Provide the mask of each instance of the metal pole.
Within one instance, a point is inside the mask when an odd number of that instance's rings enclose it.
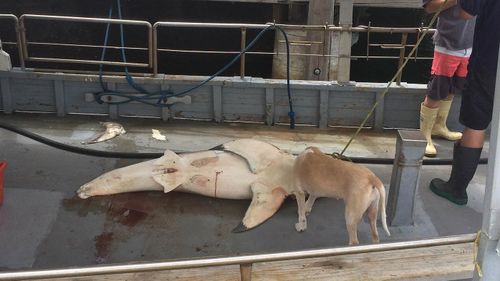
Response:
[[[500,55],[498,59],[494,103],[489,148],[488,175],[486,183],[486,188],[484,200],[483,222],[478,257],[478,261],[483,274],[482,278],[477,270],[474,273],[474,280],[499,280],[500,272],[500,257],[497,253],[497,244],[500,237],[500,173],[497,172],[500,171],[500,137],[499,139],[500,126]]]
[[[158,23],[155,23],[153,27],[152,49],[153,61],[153,76],[155,76],[155,78],[158,74],[158,25],[159,27]]]
[[[150,70],[153,68],[153,30],[152,26],[149,26],[148,29],[148,56],[149,62],[148,62]]]
[[[247,54],[243,53],[240,58],[240,75],[241,79],[244,79],[245,75],[245,59],[246,55]],[[246,47],[246,28],[242,28],[241,31],[241,53]]]

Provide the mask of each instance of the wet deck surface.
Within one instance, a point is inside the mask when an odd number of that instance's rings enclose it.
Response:
[[[343,202],[331,199],[318,199],[308,220],[307,232],[299,233],[293,228],[297,218],[295,201],[288,199],[278,212],[264,224],[246,233],[234,234],[230,231],[238,225],[250,201],[213,199],[191,194],[151,192],[131,193],[82,200],[74,195],[78,187],[107,171],[140,161],[84,156],[55,149],[10,132],[0,129],[0,159],[8,161],[5,183],[5,201],[0,213],[0,270],[36,268],[40,269],[113,263],[277,252],[345,246],[347,242]],[[116,151],[162,152],[166,148],[178,151],[196,151],[210,148],[234,138],[251,137],[271,142],[281,148],[293,152],[298,152],[310,145],[316,145],[326,152],[340,151],[347,142],[353,131],[336,129],[322,130],[314,128],[303,128],[292,131],[285,127],[270,128],[256,125],[195,123],[187,122],[166,123],[155,120],[120,119],[128,133],[116,139],[89,148]],[[392,236],[387,238],[381,230],[381,242],[409,240],[476,232],[480,227],[487,166],[480,166],[469,188],[469,204],[461,208],[433,195],[426,187],[433,177],[449,177],[450,167],[424,166],[415,205],[415,226],[391,228]],[[100,128],[98,121],[108,121],[101,117],[70,117],[60,118],[36,115],[0,116],[1,121],[8,122],[55,140],[75,145],[90,137]],[[353,144],[347,155],[373,157],[394,157],[395,131],[382,133],[364,132]],[[368,165],[389,187],[392,165]],[[451,157],[452,143],[438,140],[439,157]],[[369,226],[363,221],[360,226],[359,237],[362,244],[370,243]],[[151,129],[158,129],[167,137],[168,141],[159,141],[151,138]]]

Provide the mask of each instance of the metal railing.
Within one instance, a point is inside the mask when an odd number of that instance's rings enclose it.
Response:
[[[4,44],[13,44],[17,46],[19,55],[20,66],[23,70],[25,67],[25,62],[23,54],[23,46],[21,38],[21,35],[19,31],[19,22],[18,17],[12,14],[0,14],[0,20],[4,19],[6,20],[10,20],[14,22],[14,26],[16,35],[16,42],[1,42]]]
[[[267,254],[240,256],[216,258],[196,259],[177,261],[114,265],[74,268],[46,270],[11,272],[0,272],[0,280],[18,280],[37,279],[60,278],[77,277],[99,275],[99,276],[115,274],[145,272],[168,270],[197,268],[232,265],[240,265],[240,272],[247,271],[251,271],[251,267],[255,263],[292,260],[333,256],[397,250],[413,249],[427,247],[468,243],[473,243],[476,238],[476,234],[468,234],[464,235],[452,236],[432,239],[400,242],[366,245],[314,250],[290,252]]]
[[[152,44],[152,26],[149,22],[133,20],[111,19],[101,18],[79,17],[42,15],[26,14],[21,16],[19,20],[20,34],[22,45],[22,54],[26,60],[30,61],[41,62],[67,63],[80,64],[92,64],[97,65],[101,64],[105,65],[138,67],[149,68],[153,67],[153,53],[151,48]],[[109,24],[132,25],[147,27],[148,35],[148,63],[132,63],[126,62],[106,61],[94,60],[72,59],[48,57],[30,57],[28,50],[28,45],[33,44],[27,40],[26,20],[58,21],[94,23]],[[73,44],[62,44],[65,46],[97,48],[95,47],[106,48],[103,46]],[[34,44],[40,45],[43,44],[62,45],[59,43],[43,43],[35,42]],[[123,47],[118,47],[114,46],[113,48],[121,49]]]
[[[241,46],[241,52],[246,46],[246,29],[264,29],[270,25],[256,24],[238,24],[216,23],[205,23],[183,22],[158,22],[153,25],[153,50],[154,60],[153,74],[156,76],[158,73],[158,51],[181,52],[183,50],[165,49],[158,49],[158,29],[161,27],[173,27],[196,28],[203,28],[234,29],[236,28],[241,30],[241,40],[240,38]],[[240,60],[240,75],[242,79],[245,75],[245,64],[246,58],[244,53]],[[191,52],[202,53],[208,53],[207,51],[197,50],[191,50]],[[210,51],[210,53],[227,53],[229,52],[215,51]]]
[[[17,43],[21,67],[25,68],[25,61],[59,63],[123,66],[145,68],[149,70],[141,74],[152,74],[156,76],[159,71],[159,61],[158,56],[159,52],[210,54],[239,54],[246,46],[247,29],[263,29],[274,23],[263,24],[213,23],[185,22],[157,22],[153,25],[145,21],[116,19],[60,16],[25,14],[18,19],[15,15],[5,14],[0,14],[0,19],[11,19],[16,23]],[[79,44],[59,42],[34,42],[28,40],[26,25],[27,20],[74,22],[131,25],[147,27],[147,47],[107,46],[92,44]],[[328,46],[327,42],[331,39],[332,33],[348,32],[367,33],[366,54],[350,55],[350,59],[398,59],[400,65],[406,56],[406,48],[415,46],[407,42],[410,34],[416,34],[417,41],[423,32],[424,28],[398,28],[365,26],[349,27],[342,27],[331,25],[278,25],[286,30],[300,30],[308,32],[323,32],[322,40],[315,41],[301,40],[289,40],[292,46],[307,46],[317,45]],[[161,48],[158,43],[159,31],[161,27],[190,28],[233,29],[240,29],[240,51],[220,51],[214,50]],[[36,57],[30,55],[28,46],[56,46],[63,47],[100,48],[134,50],[148,52],[148,63],[91,60],[78,58]],[[281,55],[278,47],[273,51],[249,51],[242,55],[240,61],[240,77],[246,77],[246,55],[265,55],[276,56]],[[320,47],[321,53],[299,52],[291,52],[291,57],[322,57],[327,59],[340,58],[339,54],[333,54],[328,50]],[[372,42],[373,33],[382,34],[401,34],[401,43],[378,43]],[[393,49],[399,54],[389,55],[381,55],[373,54],[372,48]],[[421,57],[415,52],[414,59],[432,59],[432,57]],[[279,40],[277,44],[284,44],[284,40]],[[396,82],[401,83],[401,75]],[[6,44],[14,44],[14,42],[6,42]],[[72,72],[77,70],[62,70]],[[435,30],[430,30],[431,35]]]

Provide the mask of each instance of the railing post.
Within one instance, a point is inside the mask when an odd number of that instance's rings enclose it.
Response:
[[[245,75],[245,66],[246,54],[244,53],[243,52],[240,58],[240,78],[243,79],[244,79]],[[241,53],[246,47],[246,36],[247,32],[246,28],[241,28]]]
[[[252,265],[251,263],[249,264],[240,264],[240,271],[241,281],[251,281],[252,277]]]
[[[400,226],[413,224],[414,199],[420,176],[421,166],[426,144],[426,140],[423,135],[419,130],[398,130],[395,160],[394,162],[389,191],[387,197],[387,219],[390,226]]]
[[[340,13],[339,26],[343,29],[340,34],[339,58],[338,69],[338,77],[337,75],[338,82],[345,83],[350,81],[350,67],[352,39],[352,31],[349,29],[352,27],[353,9],[353,0],[344,0],[340,2]]]
[[[403,65],[405,57],[406,51],[406,47],[408,35],[408,33],[403,33],[402,36],[401,40],[401,44],[400,55],[398,65],[398,70]],[[396,84],[399,86],[400,85],[401,85],[402,76],[403,72],[401,72],[397,78]]]
[[[153,27],[152,42],[152,51],[153,71],[153,75],[156,77],[158,74],[158,29],[158,23],[155,23]]]

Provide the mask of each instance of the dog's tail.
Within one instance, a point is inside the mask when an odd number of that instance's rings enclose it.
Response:
[[[377,184],[376,187],[380,195],[379,206],[380,211],[381,215],[381,220],[383,228],[388,236],[392,235],[388,229],[388,228],[386,220],[386,194],[384,185],[381,183],[379,184]]]

